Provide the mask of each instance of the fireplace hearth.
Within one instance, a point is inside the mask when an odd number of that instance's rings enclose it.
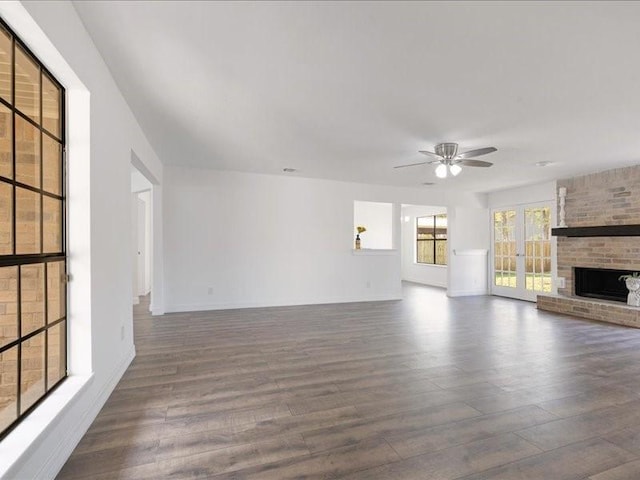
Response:
[[[579,296],[607,300],[617,301],[626,303],[628,292],[624,281],[619,280],[619,276],[633,273],[633,271],[624,270],[574,267],[575,294]]]

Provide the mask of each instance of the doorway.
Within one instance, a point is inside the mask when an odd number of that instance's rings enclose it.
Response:
[[[539,293],[551,293],[553,289],[553,273],[554,246],[551,236],[553,209],[550,203],[536,203],[492,210],[492,251],[491,294],[535,302]]]
[[[151,293],[152,251],[152,194],[153,186],[138,169],[132,166],[131,171],[132,200],[131,205],[132,257],[132,303],[136,305],[140,303],[141,297],[145,297]]]

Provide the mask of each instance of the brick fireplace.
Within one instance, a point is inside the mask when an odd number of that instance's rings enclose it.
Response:
[[[567,188],[566,207],[566,224],[570,227],[557,237],[557,276],[565,278],[565,288],[558,288],[558,295],[538,295],[537,307],[541,309],[640,328],[640,309],[612,300],[576,296],[574,272],[576,267],[627,271],[640,271],[640,237],[635,226],[640,225],[640,166],[634,166],[558,181],[558,186]],[[587,236],[564,236],[568,232]],[[601,229],[579,227],[606,227]]]

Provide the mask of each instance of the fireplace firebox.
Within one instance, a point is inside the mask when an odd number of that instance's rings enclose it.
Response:
[[[624,281],[619,280],[619,276],[634,273],[630,270],[622,270],[574,267],[575,293],[578,296],[595,298],[599,299],[617,301],[626,303],[628,292]]]

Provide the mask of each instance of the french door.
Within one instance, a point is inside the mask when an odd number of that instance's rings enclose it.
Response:
[[[492,294],[530,301],[535,301],[538,293],[551,293],[553,289],[553,261],[551,231],[553,209],[550,203],[539,203],[492,210],[492,257],[491,290]]]

